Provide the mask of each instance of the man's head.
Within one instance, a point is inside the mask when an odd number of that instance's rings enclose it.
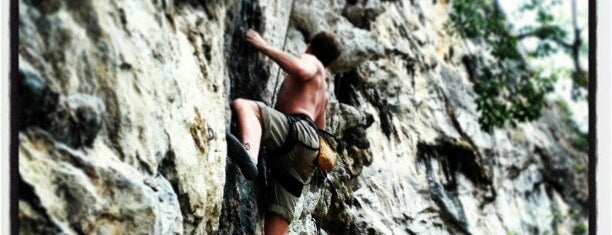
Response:
[[[332,33],[325,31],[318,33],[311,38],[309,46],[307,52],[313,55],[326,67],[327,67],[334,61],[338,58],[341,53],[340,48],[340,44],[338,38]]]

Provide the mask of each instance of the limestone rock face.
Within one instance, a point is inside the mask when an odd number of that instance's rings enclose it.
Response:
[[[474,93],[463,59],[467,52],[462,40],[448,35],[444,28],[449,9],[448,1],[312,0],[301,1],[261,0],[214,0],[210,1],[168,0],[137,1],[115,0],[47,1],[19,0],[19,87],[20,91],[19,156],[19,231],[23,234],[260,234],[264,225],[266,173],[253,182],[246,181],[236,166],[226,156],[224,132],[231,128],[230,100],[241,97],[274,104],[283,75],[274,63],[243,41],[249,27],[258,30],[271,44],[295,54],[303,53],[310,37],[323,29],[337,33],[343,45],[343,55],[330,67],[327,131],[336,135],[340,158],[334,170],[326,175],[321,186],[307,185],[296,209],[291,234],[489,234],[574,233],[586,219],[587,192],[587,154],[571,147],[572,132],[554,104],[538,121],[488,133],[480,131]],[[266,172],[265,148],[260,155],[260,172]]]
[[[45,121],[41,123],[29,123],[20,127],[20,175],[24,186],[32,189],[19,203],[26,204],[46,222],[34,225],[67,233],[177,233],[202,233],[216,230],[221,209],[226,162],[224,138],[227,104],[226,76],[223,37],[214,36],[215,32],[222,35],[224,27],[222,4],[208,4],[208,11],[198,3],[161,1],[93,1],[20,1],[19,14],[20,45],[19,52],[21,77],[30,76],[56,97],[44,115],[30,118]],[[98,133],[80,133],[91,123],[100,120],[101,127]],[[90,103],[83,110],[92,110],[81,115],[78,107],[70,107],[71,100]],[[50,99],[45,97],[27,102],[34,110]],[[75,140],[81,135],[96,135],[85,139],[85,144]],[[21,221],[33,219],[24,213]]]

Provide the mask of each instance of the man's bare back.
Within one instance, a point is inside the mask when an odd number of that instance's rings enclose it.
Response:
[[[326,72],[322,64],[314,59],[311,63],[316,63],[317,71],[313,77],[309,78],[296,78],[290,75],[286,76],[278,92],[278,99],[274,108],[286,114],[302,113],[307,115],[312,118],[320,129],[324,128],[325,111],[328,99],[327,86],[325,79]],[[314,57],[306,54],[301,57]]]
[[[327,86],[325,79],[325,68],[322,62],[318,58],[311,54],[311,50],[310,45],[303,54],[299,58],[270,46],[256,31],[250,30],[247,33],[247,41],[260,51],[276,62],[287,74],[278,94],[278,100],[275,109],[286,114],[299,113],[306,114],[314,120],[318,128],[323,129],[325,126],[325,110],[327,103],[327,96],[326,92]]]

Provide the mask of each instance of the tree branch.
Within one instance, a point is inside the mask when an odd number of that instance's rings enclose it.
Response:
[[[572,57],[574,61],[575,72],[574,74],[575,82],[579,75],[581,75],[582,71],[582,69],[580,65],[579,57],[580,47],[582,43],[581,37],[580,36],[581,30],[577,25],[577,17],[576,0],[572,0],[572,17],[574,29],[574,41],[572,45],[571,46],[572,53]]]
[[[537,30],[534,30],[514,36],[514,38],[518,40],[522,40],[527,38],[534,37],[541,39],[548,39],[567,49],[572,49],[573,45],[574,44],[570,43],[564,41],[560,39],[552,38],[542,38],[538,36],[539,32],[539,30],[535,29]]]

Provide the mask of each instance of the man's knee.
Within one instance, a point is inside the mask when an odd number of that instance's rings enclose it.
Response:
[[[243,108],[246,104],[248,100],[240,98],[239,98],[232,100],[231,106],[235,109],[239,109]]]
[[[252,110],[255,105],[256,108],[256,103],[253,101],[241,98],[237,98],[232,101],[232,108],[235,110]]]
[[[241,111],[251,111],[256,115],[259,120],[260,118],[260,110],[258,105],[257,102],[250,100],[241,98],[237,98],[232,101],[232,107],[234,112]]]

